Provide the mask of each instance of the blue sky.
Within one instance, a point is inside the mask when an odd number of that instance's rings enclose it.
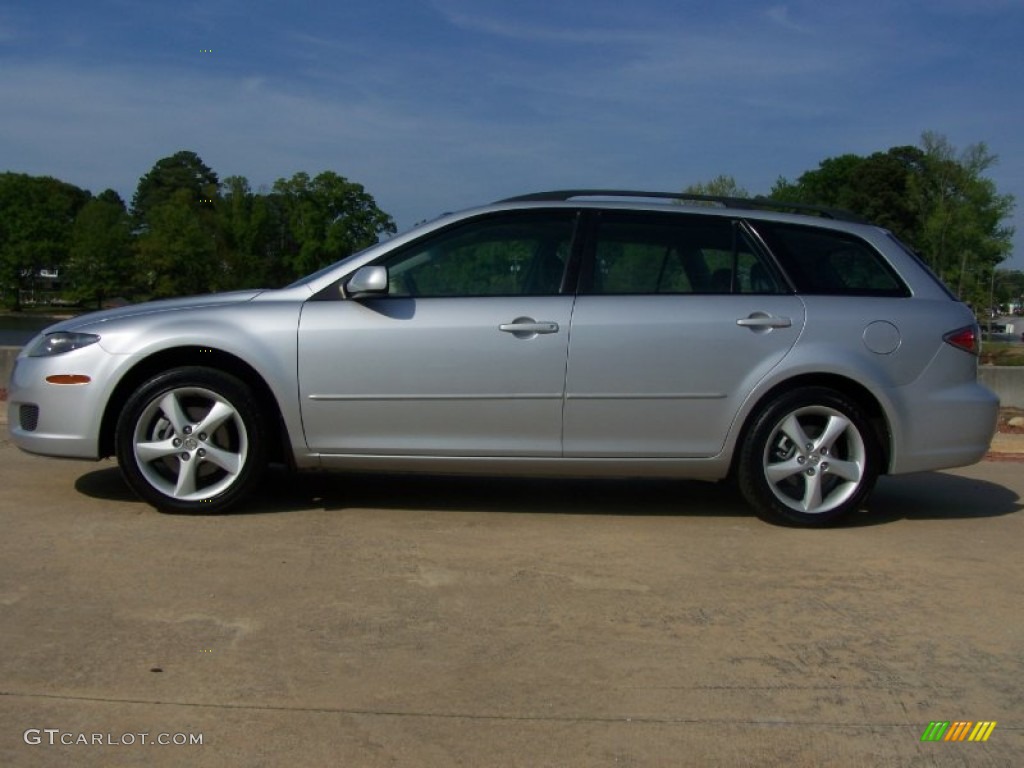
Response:
[[[752,193],[766,193],[779,175],[793,179],[828,157],[850,152],[865,154],[919,141],[925,129],[945,134],[957,148],[983,140],[1001,159],[989,174],[1002,192],[1024,197],[1024,0],[909,0],[898,2],[698,2],[694,0],[516,0],[372,0],[310,4],[237,0],[154,2],[143,0],[0,0],[0,170],[52,175],[96,192],[111,186],[129,200],[139,179],[159,159],[181,149],[195,150],[220,176],[245,175],[256,189],[299,171],[332,170],[364,185],[402,228],[439,213],[525,192],[575,186],[675,190],[728,173]],[[1018,231],[1013,267],[1024,269],[1024,211],[1013,222]]]

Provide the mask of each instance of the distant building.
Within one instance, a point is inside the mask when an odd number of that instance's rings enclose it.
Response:
[[[35,270],[23,270],[21,274],[23,288],[19,289],[19,302],[23,305],[48,305],[61,302],[61,291],[63,286],[60,280],[60,270],[56,267],[42,267]]]

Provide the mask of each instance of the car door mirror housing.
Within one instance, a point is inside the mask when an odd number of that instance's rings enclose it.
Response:
[[[348,281],[345,286],[349,298],[360,298],[370,296],[379,296],[388,294],[389,283],[388,270],[386,266],[365,266],[358,269]]]

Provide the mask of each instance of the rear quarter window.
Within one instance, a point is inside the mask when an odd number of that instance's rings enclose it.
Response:
[[[882,255],[868,243],[852,234],[814,227],[759,221],[750,223],[759,233],[793,283],[798,293],[826,295],[910,297],[910,291]]]

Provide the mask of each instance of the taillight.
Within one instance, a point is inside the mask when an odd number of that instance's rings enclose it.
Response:
[[[978,355],[980,351],[979,341],[980,337],[980,330],[977,325],[973,325],[949,332],[943,336],[944,340],[953,346],[975,355]]]

